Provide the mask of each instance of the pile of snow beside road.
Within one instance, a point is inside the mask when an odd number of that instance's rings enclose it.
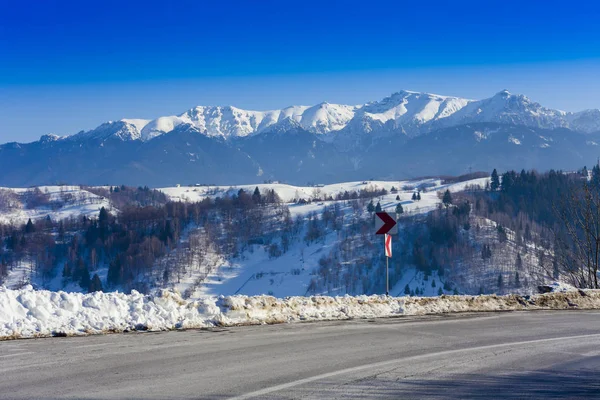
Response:
[[[516,295],[446,296],[424,298],[412,297],[360,296],[328,297],[323,296],[278,298],[268,296],[245,296],[209,297],[193,301],[184,300],[178,293],[164,290],[154,295],[144,295],[134,291],[130,294],[97,292],[88,294],[42,291],[37,291],[30,286],[18,290],[0,289],[0,339],[92,334],[138,330],[164,330],[304,321],[334,320],[461,312],[543,309],[600,309],[600,290],[575,290],[542,294],[529,297]]]

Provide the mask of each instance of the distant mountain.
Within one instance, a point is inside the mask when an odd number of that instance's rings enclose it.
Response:
[[[315,106],[296,106],[270,111],[249,111],[231,107],[195,107],[178,116],[161,117],[154,120],[130,119],[107,122],[92,130],[69,136],[44,135],[36,143],[8,143],[0,146],[0,186],[21,186],[61,182],[79,184],[120,184],[161,186],[179,183],[250,183],[267,179],[288,181],[299,184],[380,177],[403,178],[432,174],[463,173],[469,168],[478,169],[504,168],[573,169],[596,161],[599,155],[600,109],[572,113],[546,108],[524,96],[502,91],[487,99],[474,100],[401,90],[379,101],[355,106],[322,103]]]

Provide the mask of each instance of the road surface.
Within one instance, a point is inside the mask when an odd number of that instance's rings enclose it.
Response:
[[[119,334],[87,337],[38,339],[0,342],[0,398],[15,399],[71,398],[102,399],[307,399],[498,398],[600,398],[600,312],[584,311],[562,312],[524,312],[422,317],[244,327],[176,332]]]

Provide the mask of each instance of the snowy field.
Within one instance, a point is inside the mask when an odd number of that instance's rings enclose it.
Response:
[[[163,290],[154,295],[143,295],[137,292],[129,294],[96,292],[89,294],[43,291],[35,291],[29,286],[19,290],[0,289],[0,339],[6,339],[72,335],[83,335],[136,330],[150,330],[154,331],[193,328],[329,320],[337,320],[464,312],[553,309],[600,309],[600,290],[579,291],[564,285],[555,285],[555,292],[527,297],[515,295],[499,296],[494,295],[422,297],[353,296],[333,297],[322,296],[277,298],[269,296],[230,296],[208,297],[193,301],[186,301],[176,292]]]
[[[97,216],[99,210],[103,207],[110,209],[111,205],[108,199],[92,193],[77,186],[39,186],[38,189],[45,195],[47,195],[50,202],[61,203],[61,207],[54,209],[46,207],[27,208],[19,198],[34,188],[8,188],[0,187],[0,191],[7,191],[16,194],[17,198],[16,204],[9,209],[0,211],[0,223],[7,224],[25,224],[30,217],[33,221],[48,217],[56,221],[73,217],[84,216]]]

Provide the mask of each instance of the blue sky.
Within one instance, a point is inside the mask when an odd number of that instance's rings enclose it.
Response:
[[[104,121],[125,118],[149,118],[182,112],[195,105],[235,105],[242,108],[267,109],[326,101],[355,104],[378,99],[401,89],[477,98],[487,97],[502,89],[525,94],[544,105],[570,111],[600,107],[600,12],[594,2],[465,1],[461,2],[345,1],[247,1],[133,2],[76,2],[38,1],[27,3],[4,1],[0,29],[0,141],[30,141],[45,133],[70,134],[93,128]]]

